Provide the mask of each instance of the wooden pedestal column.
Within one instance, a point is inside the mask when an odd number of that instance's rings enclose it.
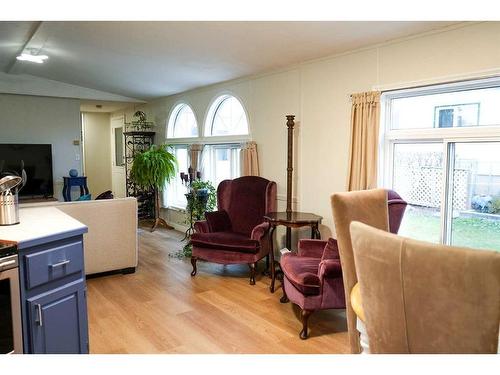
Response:
[[[292,201],[293,179],[293,132],[295,123],[294,121],[295,115],[287,115],[286,117],[287,121],[288,135],[287,163],[287,201],[286,210],[287,216],[291,216],[292,210]],[[287,227],[286,230],[286,247],[291,251],[291,228]]]

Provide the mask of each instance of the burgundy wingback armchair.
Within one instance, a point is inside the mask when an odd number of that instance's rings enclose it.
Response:
[[[301,316],[303,327],[299,337],[305,340],[308,336],[308,318],[314,311],[326,309],[342,309],[346,307],[346,303],[340,258],[337,241],[331,237],[328,241],[308,239],[299,240],[297,253],[288,253],[282,257],[280,263],[284,274],[282,287],[284,296],[279,301],[283,303],[290,301],[301,308]],[[388,190],[388,205],[389,227],[391,232],[397,233],[399,229],[407,203],[394,191]]]
[[[220,183],[217,190],[217,199],[218,211],[205,213],[206,220],[196,222],[194,226],[196,232],[191,236],[192,252],[191,262],[193,267],[191,275],[195,276],[197,272],[196,261],[200,259],[221,264],[237,264],[248,263],[251,272],[250,279],[250,285],[255,285],[256,264],[259,260],[268,255],[270,247],[268,238],[269,226],[264,220],[263,216],[268,212],[276,212],[276,205],[277,187],[275,182],[256,176],[246,176],[230,180],[225,180]]]

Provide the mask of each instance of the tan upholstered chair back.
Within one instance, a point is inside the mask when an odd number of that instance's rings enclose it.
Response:
[[[500,316],[500,252],[470,249],[433,244],[409,239],[378,230],[355,221],[351,226],[354,254],[371,353],[497,353]]]
[[[352,221],[359,221],[380,229],[387,231],[389,228],[387,198],[387,191],[383,189],[376,189],[372,190],[367,190],[333,194],[331,200],[334,221],[341,262],[346,300],[346,310],[350,345],[352,353],[360,353],[359,335],[356,329],[356,315],[351,306],[350,299],[350,293],[353,286],[357,283],[357,279],[349,226]]]

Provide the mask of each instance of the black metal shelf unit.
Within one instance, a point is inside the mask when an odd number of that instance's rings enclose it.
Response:
[[[155,132],[149,131],[129,131],[123,133],[125,138],[125,160],[126,182],[126,192],[127,196],[136,197],[138,204],[138,220],[153,219],[155,218],[154,190],[152,189],[148,190],[140,189],[130,177],[134,156],[138,153],[149,149],[154,143]]]

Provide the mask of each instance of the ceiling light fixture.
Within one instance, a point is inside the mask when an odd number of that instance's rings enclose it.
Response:
[[[28,52],[23,52],[22,54],[16,57],[16,59],[22,61],[26,61],[40,64],[44,62],[49,57],[46,55],[34,55]]]

